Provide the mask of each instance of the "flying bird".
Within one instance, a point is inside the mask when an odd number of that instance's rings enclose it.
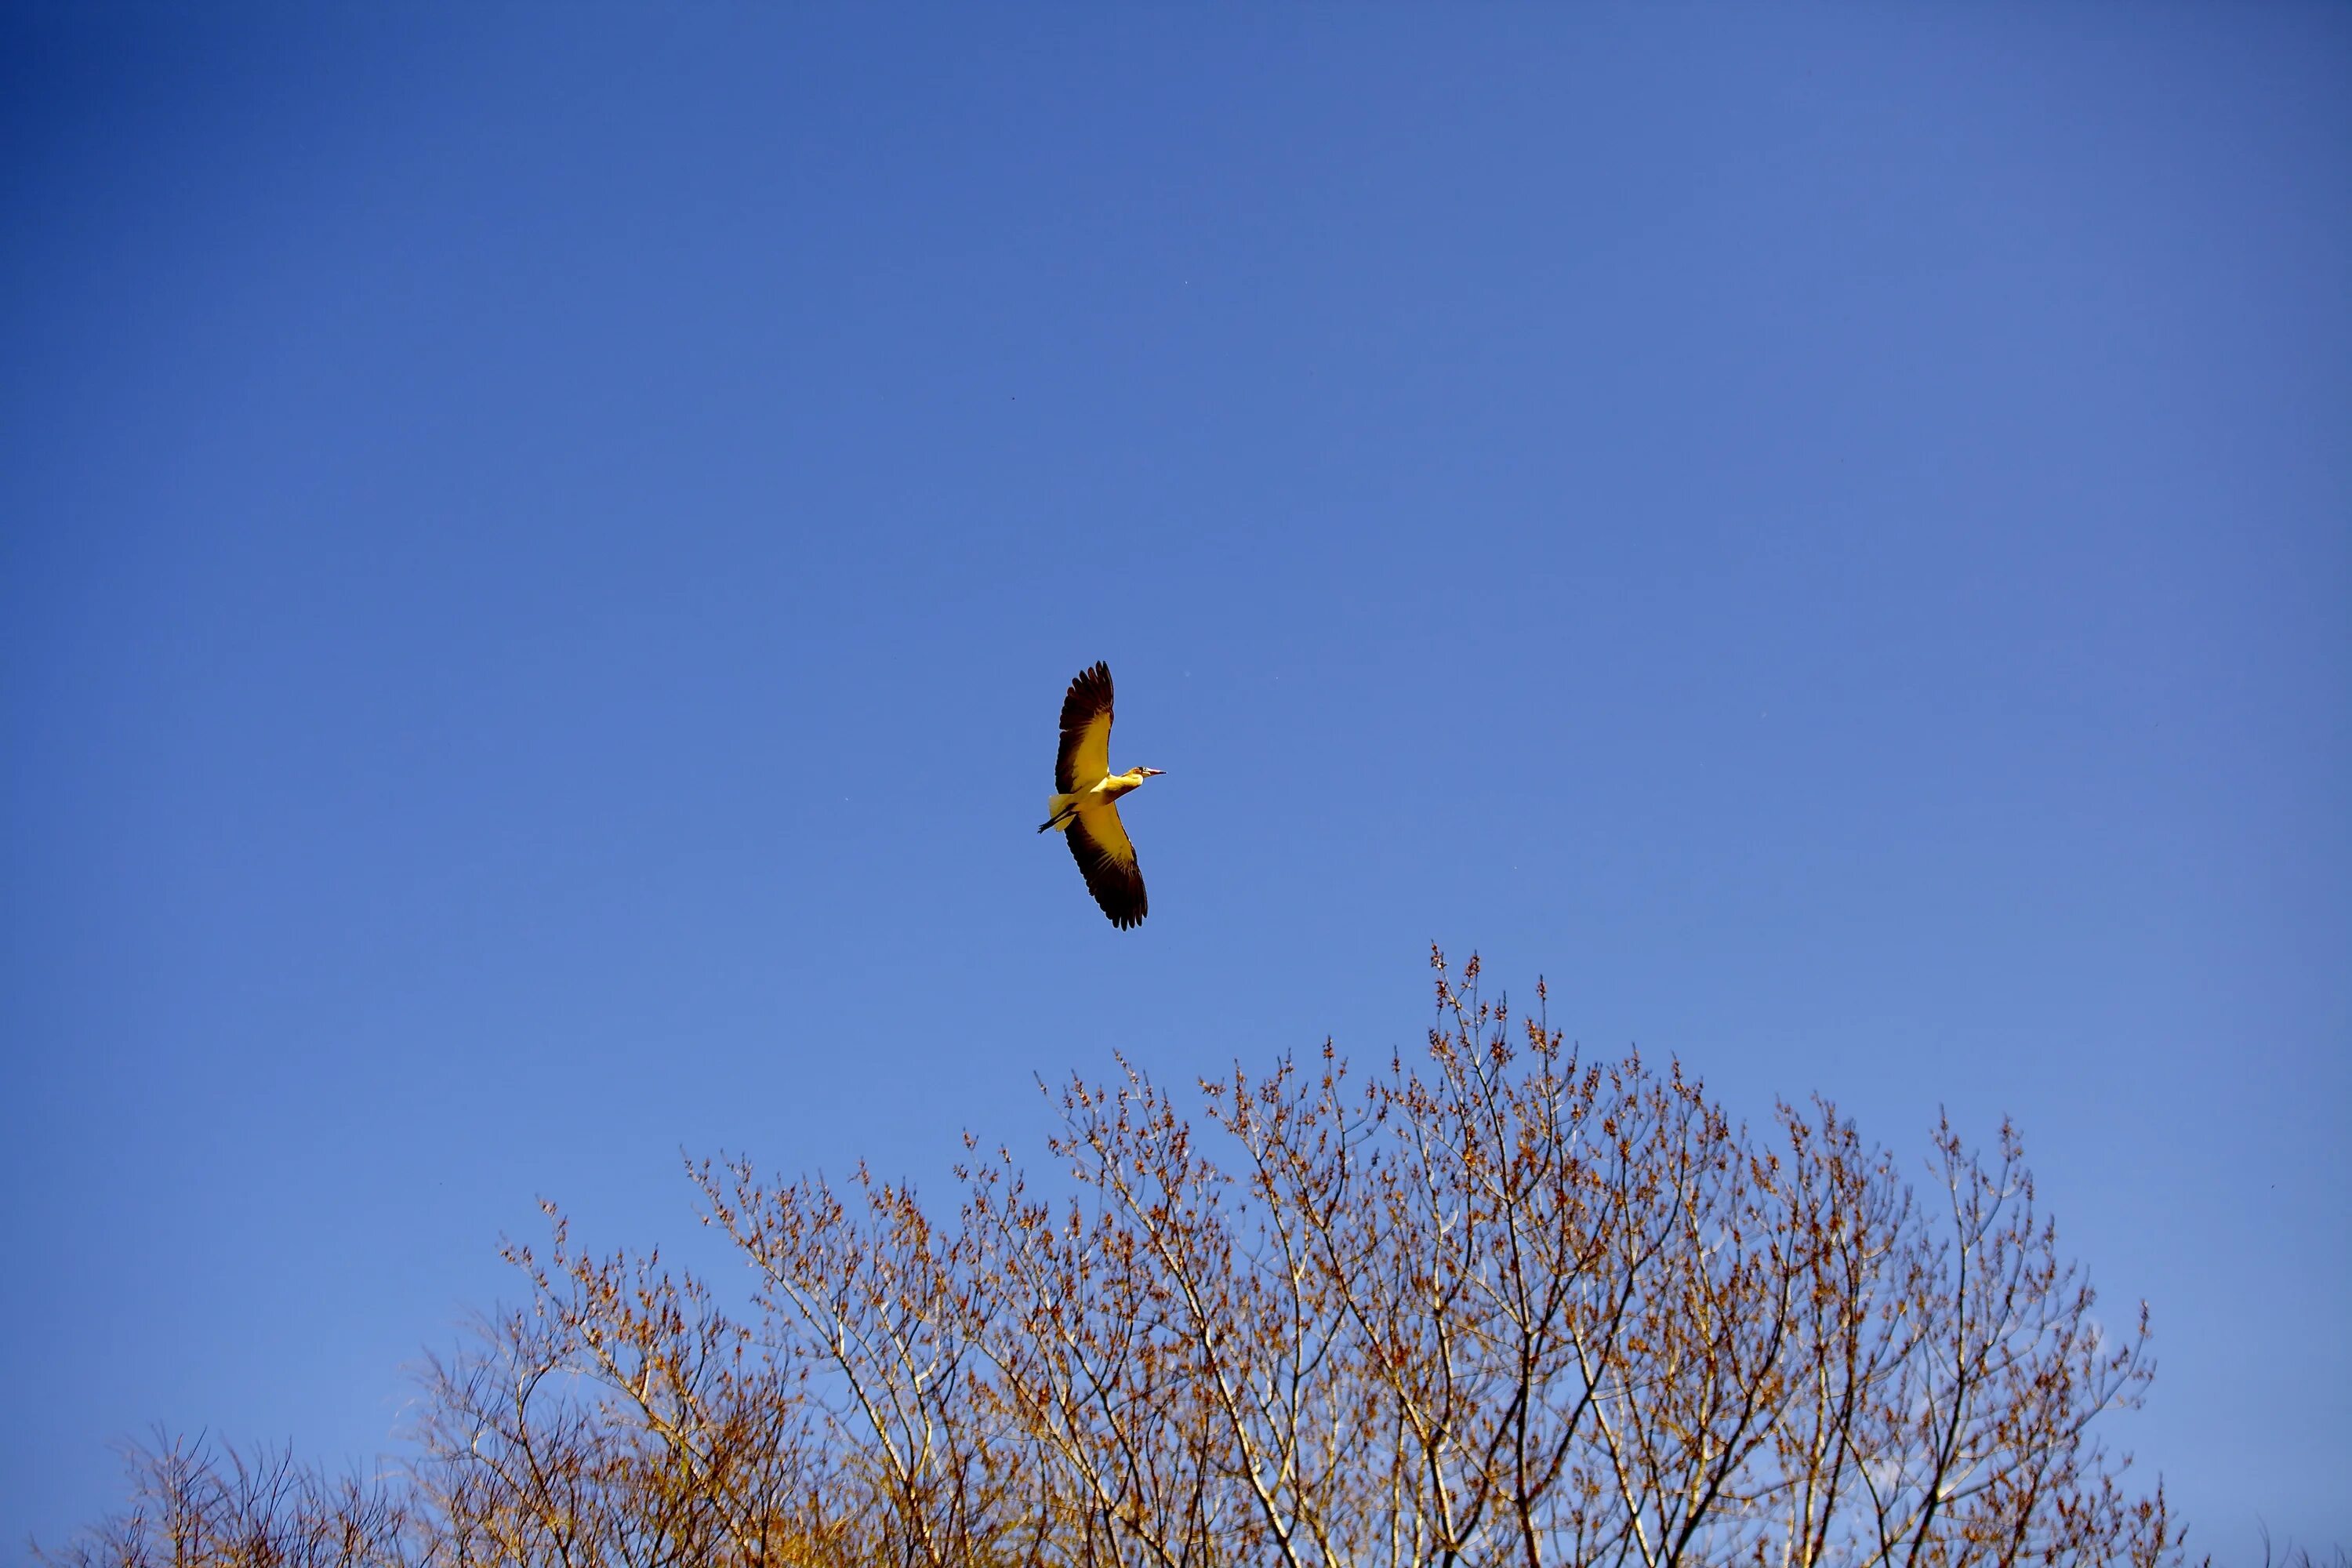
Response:
[[[1063,701],[1053,795],[1047,820],[1037,830],[1062,829],[1093,897],[1115,926],[1129,930],[1141,923],[1148,911],[1146,892],[1134,848],[1118,815],[1116,800],[1164,770],[1138,766],[1118,773],[1108,772],[1108,741],[1113,721],[1114,686],[1106,663],[1098,662],[1073,679]]]

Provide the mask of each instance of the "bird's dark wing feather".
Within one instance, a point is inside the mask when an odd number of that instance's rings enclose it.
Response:
[[[1072,852],[1094,898],[1115,926],[1129,930],[1142,921],[1148,911],[1146,891],[1135,852],[1114,805],[1082,807],[1066,834]]]
[[[1056,793],[1067,794],[1083,785],[1090,785],[1108,773],[1108,738],[1113,718],[1114,685],[1106,663],[1098,662],[1077,676],[1068,687],[1061,712],[1059,742],[1055,773]]]

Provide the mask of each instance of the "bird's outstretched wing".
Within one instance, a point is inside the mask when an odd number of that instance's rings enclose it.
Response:
[[[1114,805],[1103,805],[1080,808],[1066,833],[1071,850],[1093,896],[1113,924],[1122,930],[1140,924],[1148,911],[1148,901],[1135,851]]]
[[[1069,687],[1061,710],[1060,735],[1055,775],[1056,793],[1066,794],[1101,779],[1108,771],[1108,740],[1113,720],[1114,686],[1106,663],[1098,662],[1075,678]]]

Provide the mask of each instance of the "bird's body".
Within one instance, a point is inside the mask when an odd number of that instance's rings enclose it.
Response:
[[[1063,704],[1055,782],[1047,818],[1038,831],[1063,830],[1092,894],[1115,926],[1129,930],[1146,918],[1148,902],[1135,852],[1118,815],[1116,801],[1163,770],[1138,766],[1114,774],[1108,767],[1108,743],[1113,718],[1113,687],[1107,665],[1099,662],[1073,679]]]
[[[1160,771],[1137,768],[1125,773],[1106,775],[1085,789],[1071,794],[1055,794],[1049,802],[1049,819],[1039,830],[1065,826],[1071,813],[1088,807],[1105,806],[1140,785],[1144,779]]]

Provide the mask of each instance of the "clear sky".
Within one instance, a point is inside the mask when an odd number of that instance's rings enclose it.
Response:
[[[961,1128],[1032,1150],[1049,1120],[1032,1075],[1107,1070],[1114,1045],[1171,1079],[1321,1042],[1383,1058],[1428,1024],[1427,944],[1470,951],[1591,1047],[1676,1053],[1741,1116],[1822,1089],[1917,1166],[1940,1105],[1981,1144],[2013,1113],[2052,1210],[2118,1318],[2151,1301],[2161,1367],[2150,1410],[2112,1425],[2216,1551],[2243,1561],[2256,1529],[2352,1546],[2352,13],[2336,6],[1464,7],[79,6],[10,0],[0,27],[0,1540],[56,1539],[118,1495],[109,1440],[159,1423],[361,1461],[393,1446],[412,1361],[513,1288],[494,1250],[556,1196],[595,1246],[696,1243],[679,1151],[942,1179]],[[1040,821],[1063,685],[1097,658],[1119,682],[1115,760],[1166,769],[1126,810],[1152,895],[1145,927],[1114,932]]]

